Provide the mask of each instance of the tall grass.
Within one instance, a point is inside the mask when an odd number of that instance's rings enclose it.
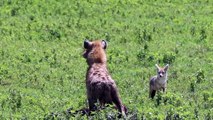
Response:
[[[107,50],[108,68],[118,87],[122,100],[129,110],[128,119],[204,119],[208,120],[212,119],[213,105],[213,76],[212,72],[213,66],[213,21],[212,23],[213,13],[212,9],[213,2],[209,0],[204,0],[189,1],[191,0],[177,1],[164,0],[139,1],[135,0],[131,1],[105,1],[89,0],[85,1],[55,0],[36,0],[32,1],[28,0],[23,1],[17,0],[2,0],[0,3],[0,109],[0,118],[5,119],[116,119],[116,110],[109,108],[99,112],[93,113],[96,115],[88,117],[77,114],[73,117],[71,113],[87,106],[85,83],[85,73],[88,66],[82,56],[83,49],[82,44],[84,39],[107,39],[109,46]],[[168,86],[166,94],[159,92],[156,97],[152,100],[148,98],[149,78],[157,73],[154,66],[157,62],[161,65],[170,63]]]

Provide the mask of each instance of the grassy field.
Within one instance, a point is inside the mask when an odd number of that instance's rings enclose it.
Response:
[[[83,49],[83,40],[86,38],[91,40],[100,39],[104,39],[108,41],[107,57],[108,59],[108,68],[118,87],[123,102],[127,107],[129,111],[127,119],[154,119],[158,120],[167,119],[202,119],[209,120],[213,119],[213,13],[213,1],[209,0],[148,0],[140,1],[134,0],[130,1],[114,0],[103,1],[93,0],[82,1],[62,0],[0,0],[0,119],[22,119],[26,120],[37,119],[115,119],[117,111],[110,108],[94,113],[96,115],[88,117],[77,114],[74,116],[66,111],[68,108],[71,113],[77,110],[88,106],[86,98],[85,77],[87,66],[85,59],[82,57]],[[153,99],[148,98],[149,92],[149,78],[156,74],[155,64],[157,63],[161,65],[170,64],[168,77],[168,86],[166,94],[160,93]]]

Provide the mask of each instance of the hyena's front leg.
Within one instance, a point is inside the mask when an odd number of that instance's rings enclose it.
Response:
[[[90,91],[88,89],[87,94],[87,96],[89,104],[89,107],[90,111],[93,111],[97,109],[96,105],[95,104],[97,101],[97,99],[96,99],[94,94]]]
[[[124,109],[127,109],[123,106],[118,94],[118,92],[116,88],[117,87],[113,87],[111,91],[112,102],[116,105],[117,108],[121,114],[120,113],[119,116],[120,119],[121,115],[122,114],[125,118],[126,116],[125,110],[126,111],[128,111]]]
[[[89,108],[92,112],[93,111],[97,110],[96,104],[95,106],[96,100],[95,99],[89,98],[88,100],[89,104]]]

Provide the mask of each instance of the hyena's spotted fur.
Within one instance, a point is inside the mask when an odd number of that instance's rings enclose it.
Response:
[[[85,51],[83,55],[86,60],[89,67],[88,66],[86,77],[86,82],[87,94],[89,105],[89,109],[92,110],[96,110],[97,108],[97,106],[95,104],[98,100],[102,108],[106,104],[110,104],[114,103],[119,111],[122,115],[126,115],[126,109],[123,105],[120,98],[119,99],[119,94],[115,83],[114,81],[109,74],[106,63],[107,61],[105,50],[107,46],[107,44],[105,40],[95,41],[91,42],[85,39],[84,44]]]
[[[164,67],[163,68],[159,67],[157,64],[155,65],[157,69],[157,75],[152,77],[150,80],[150,88],[149,97],[154,98],[154,97],[156,93],[156,91],[163,90],[164,93],[166,91],[167,83],[167,78],[168,80],[167,75],[167,71],[169,66],[168,64]]]

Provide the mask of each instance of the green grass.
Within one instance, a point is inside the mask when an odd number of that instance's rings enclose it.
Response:
[[[108,67],[113,78],[116,82],[123,102],[129,110],[128,119],[213,119],[213,75],[212,71],[213,67],[213,2],[209,0],[165,0],[129,1],[114,0],[106,1],[89,0],[85,1],[55,0],[36,0],[32,1],[28,0],[23,1],[19,0],[2,0],[0,3],[0,109],[0,119],[75,119],[115,119],[116,111],[110,108],[96,113],[88,118],[85,116],[76,115],[74,118],[64,111],[70,108],[72,112],[87,106],[85,83],[85,77],[87,65],[82,55],[83,51],[83,41],[85,38],[93,40],[98,39],[106,39],[109,45],[107,49]],[[169,72],[168,88],[166,94],[160,93],[152,100],[148,98],[149,78],[156,74],[154,65],[158,62],[161,66],[170,63]]]

